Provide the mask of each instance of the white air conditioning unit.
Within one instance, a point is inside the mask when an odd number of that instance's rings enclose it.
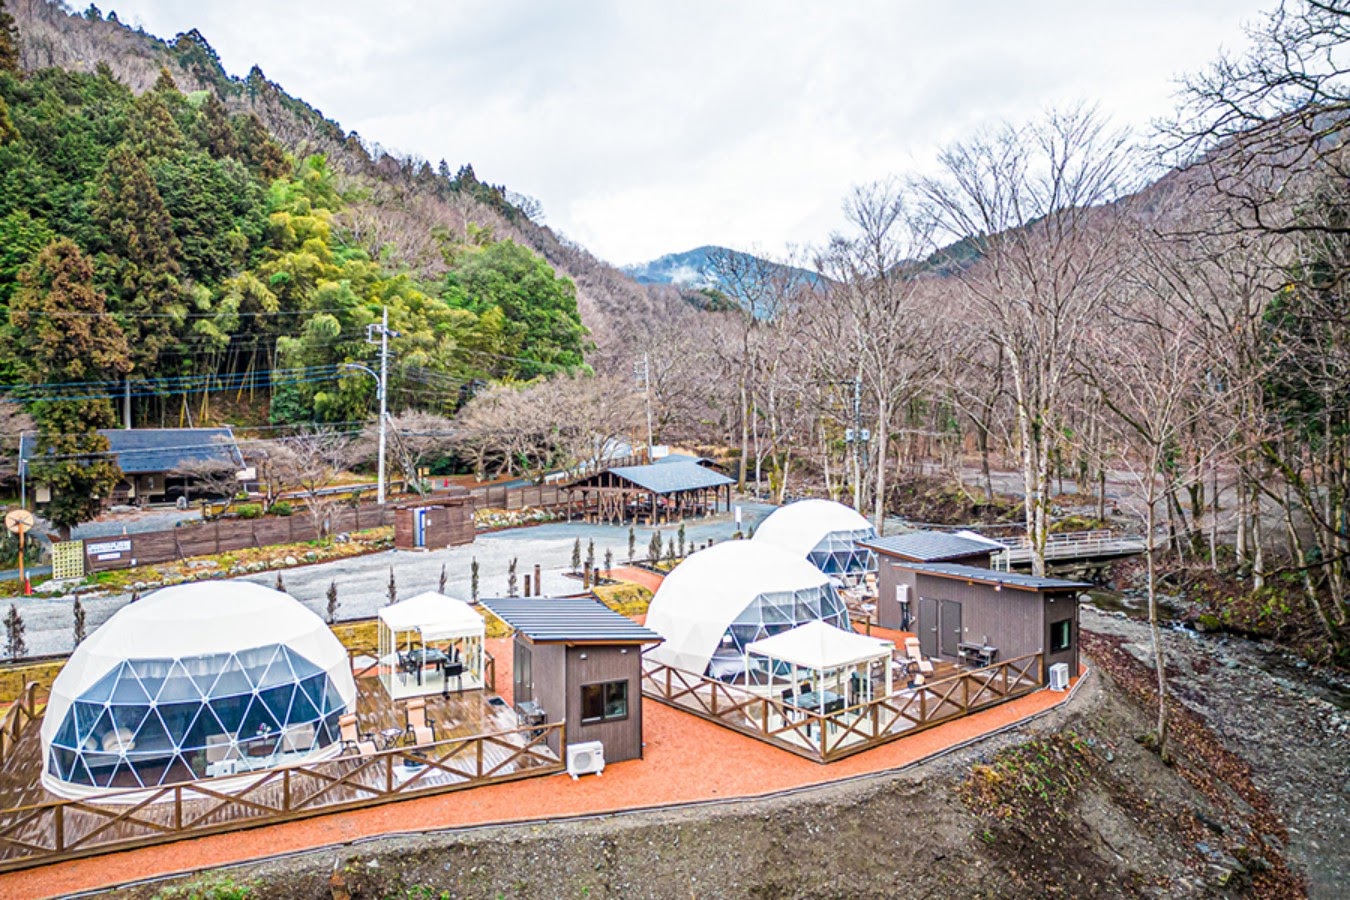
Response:
[[[1056,663],[1049,668],[1049,686],[1052,691],[1066,691],[1069,686],[1069,676],[1068,665],[1065,663]]]
[[[575,781],[582,774],[594,773],[599,776],[605,768],[604,750],[603,744],[599,741],[571,743],[567,748],[567,771]]]

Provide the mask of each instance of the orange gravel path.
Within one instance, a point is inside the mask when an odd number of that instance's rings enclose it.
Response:
[[[48,897],[384,835],[545,818],[620,811],[660,805],[761,795],[901,767],[1060,704],[1070,695],[1041,691],[829,765],[817,764],[655,702],[645,702],[645,758],[609,765],[602,776],[573,781],[565,775],[535,778],[293,822],[62,863],[0,876],[0,897]],[[491,648],[499,660],[498,683],[509,689],[511,678],[505,648],[509,640]]]
[[[654,593],[658,590],[664,580],[663,576],[638,567],[630,566],[614,567],[609,576],[618,580],[640,585],[649,589]]]

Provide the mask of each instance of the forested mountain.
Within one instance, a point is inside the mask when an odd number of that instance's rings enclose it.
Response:
[[[640,284],[673,285],[695,289],[722,289],[726,287],[718,272],[719,261],[727,256],[759,259],[750,254],[710,245],[706,245],[685,252],[668,254],[647,262],[625,266],[622,270]],[[813,281],[819,277],[816,272],[767,260],[761,260],[766,266],[787,276]]]
[[[75,85],[79,73],[119,83],[127,98],[154,91],[163,71],[188,108],[215,120],[225,115],[246,138],[265,137],[290,156],[292,166],[316,155],[341,204],[328,210],[330,231],[349,250],[362,252],[385,270],[423,288],[441,283],[456,265],[454,249],[510,242],[530,250],[575,287],[575,305],[587,330],[588,362],[602,370],[627,361],[618,359],[634,328],[691,313],[676,291],[643,288],[551,230],[533,223],[507,188],[480,183],[471,165],[396,156],[350,132],[266,78],[256,66],[242,79],[225,72],[206,39],[194,29],[167,41],[123,26],[111,15],[71,13],[63,4],[49,0],[9,0],[18,30],[21,71],[35,73],[56,67],[68,74],[61,83]],[[543,370],[511,372],[508,367],[471,366],[492,375],[526,376]],[[169,103],[181,126],[191,125],[181,102]],[[256,186],[266,187],[276,170],[254,172]],[[103,122],[105,144],[112,139],[113,122]],[[197,146],[217,161],[225,151]],[[64,102],[85,88],[62,89]],[[569,361],[545,360],[545,370],[556,364],[571,366]],[[198,271],[184,279],[197,285]],[[436,297],[440,289],[423,292]]]

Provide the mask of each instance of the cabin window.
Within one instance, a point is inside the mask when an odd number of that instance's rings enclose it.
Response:
[[[1066,620],[1050,623],[1050,652],[1060,652],[1070,650],[1072,643],[1072,620]]]
[[[627,718],[628,712],[628,680],[616,681],[582,686],[581,691],[582,723],[588,724]]]

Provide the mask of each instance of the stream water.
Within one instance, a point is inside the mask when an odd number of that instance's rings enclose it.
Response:
[[[1312,693],[1344,710],[1350,710],[1350,676],[1329,668],[1312,666],[1270,643],[1227,633],[1206,634],[1196,631],[1184,618],[1184,609],[1168,598],[1160,598],[1158,611],[1160,625],[1200,641],[1214,641],[1242,654],[1247,661],[1275,678]],[[1095,588],[1086,592],[1089,604],[1104,612],[1121,614],[1138,621],[1148,621],[1147,597],[1141,593],[1116,591],[1103,588]]]

